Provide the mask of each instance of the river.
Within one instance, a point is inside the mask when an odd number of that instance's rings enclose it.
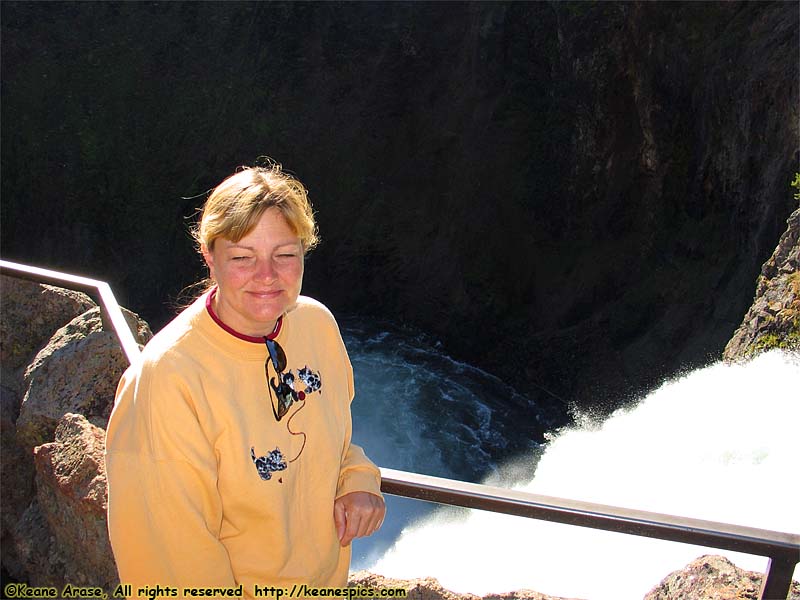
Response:
[[[482,482],[541,494],[796,533],[800,533],[798,462],[800,455],[800,401],[800,361],[775,350],[743,366],[717,363],[670,380],[636,404],[602,419],[574,413],[570,421],[544,389],[524,398],[510,386],[475,368],[448,358],[427,337],[357,321],[344,322],[342,329],[353,362],[357,391],[353,407],[354,439],[379,466],[475,482]],[[481,594],[530,589],[553,595],[599,600],[638,600],[670,572],[705,554],[724,554],[740,567],[763,572],[767,559],[718,550],[437,505],[387,495],[388,518],[378,535],[354,543],[352,570],[366,569],[391,577],[435,577],[449,590]]]

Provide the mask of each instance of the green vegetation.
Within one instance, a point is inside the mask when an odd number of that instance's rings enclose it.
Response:
[[[794,294],[800,297],[800,272],[796,271],[788,275],[789,284]]]
[[[767,325],[771,331],[760,334],[755,341],[746,349],[745,355],[752,356],[761,352],[776,348],[787,350],[800,350],[800,311],[798,311],[796,302],[792,302],[791,306],[784,307],[775,317],[769,317]],[[788,289],[787,294],[791,295],[800,296],[800,272],[794,272],[785,277]],[[800,173],[795,173],[794,180],[789,184],[797,190],[794,194],[795,200],[800,200]]]
[[[746,355],[751,356],[758,354],[765,351],[777,348],[785,350],[792,350],[796,351],[800,350],[800,321],[796,318],[793,322],[793,330],[787,335],[781,335],[774,333],[769,333],[758,338],[758,340],[749,346],[746,351]]]

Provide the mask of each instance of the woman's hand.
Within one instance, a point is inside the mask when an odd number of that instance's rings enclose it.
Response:
[[[340,545],[344,547],[349,545],[353,539],[371,535],[381,527],[386,511],[385,504],[382,498],[371,493],[358,491],[349,493],[335,500],[334,505],[334,520]]]

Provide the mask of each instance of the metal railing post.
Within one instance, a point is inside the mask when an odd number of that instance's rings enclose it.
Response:
[[[769,600],[778,599],[782,600],[788,597],[791,590],[792,577],[795,565],[798,561],[796,556],[794,561],[790,558],[777,558],[769,557],[766,571],[763,578],[758,600]]]

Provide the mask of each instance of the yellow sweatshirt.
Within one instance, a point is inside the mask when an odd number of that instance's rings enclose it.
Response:
[[[152,339],[143,351],[142,361],[122,375],[107,432],[108,521],[111,543],[122,583],[137,586],[242,587],[245,597],[252,595],[254,586],[284,586],[300,582],[319,587],[346,585],[351,548],[340,548],[333,518],[334,499],[357,490],[380,495],[380,473],[358,446],[351,444],[352,369],[335,320],[322,304],[301,295],[295,308],[282,317],[275,339],[285,351],[287,365],[282,378],[296,391],[294,402],[278,423],[270,403],[277,408],[277,394],[269,395],[267,377],[281,383],[271,363],[266,373],[267,345],[238,338],[215,322],[206,307],[208,293],[198,299]]]

